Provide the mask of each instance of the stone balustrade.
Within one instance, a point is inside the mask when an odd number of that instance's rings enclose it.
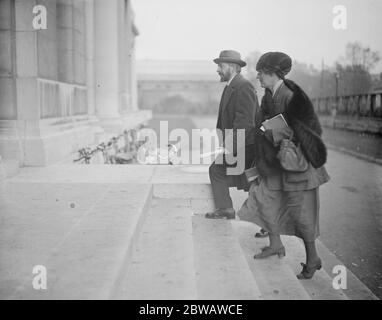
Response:
[[[382,118],[382,92],[371,92],[373,93],[340,96],[338,97],[321,97],[312,99],[313,104],[315,109],[318,114],[325,115],[329,115],[333,113],[333,111],[335,115],[343,115],[352,116],[369,117]]]

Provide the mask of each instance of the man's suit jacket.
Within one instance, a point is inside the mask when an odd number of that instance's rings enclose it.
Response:
[[[254,143],[254,138],[253,131],[256,125],[256,119],[258,119],[260,115],[260,110],[255,90],[252,84],[240,74],[237,74],[232,80],[228,87],[227,85],[223,92],[219,107],[219,113],[217,123],[217,129],[221,130],[223,134],[221,144],[236,155],[238,148],[250,145]],[[245,129],[245,141],[236,141],[237,129]],[[227,129],[232,129],[233,140],[230,136],[226,136],[224,130]],[[233,145],[230,144],[232,140]]]

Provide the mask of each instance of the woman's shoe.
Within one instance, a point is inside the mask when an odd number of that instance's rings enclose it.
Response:
[[[255,235],[255,238],[264,238],[269,236],[268,230],[267,232],[266,230],[262,228],[261,228],[259,233],[258,231]]]
[[[273,255],[278,255],[279,258],[281,258],[285,256],[286,255],[285,248],[283,245],[282,247],[275,249],[271,247],[266,247],[262,249],[261,253],[255,255],[254,258],[255,259],[263,259],[269,257]]]
[[[317,264],[313,266],[309,266],[303,263],[301,263],[301,264],[303,268],[300,274],[297,275],[297,278],[300,279],[311,279],[316,271],[321,269],[322,267],[321,259],[320,258]]]

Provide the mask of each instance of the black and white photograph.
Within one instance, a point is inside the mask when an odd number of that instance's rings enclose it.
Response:
[[[0,0],[0,300],[116,300],[135,303],[128,312],[132,317],[171,318],[212,316],[249,318],[249,302],[271,300],[381,300],[382,293],[382,0],[5,0]]]

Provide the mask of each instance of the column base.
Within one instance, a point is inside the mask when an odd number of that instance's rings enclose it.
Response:
[[[5,160],[13,161],[21,166],[44,166],[56,163],[67,159],[81,148],[93,144],[97,144],[110,138],[111,136],[120,134],[125,130],[131,129],[151,119],[152,115],[151,110],[142,110],[125,114],[118,118],[106,118],[98,120],[95,116],[80,116],[67,119],[62,118],[38,120],[0,120],[0,154],[3,159],[3,164]]]
[[[29,121],[15,120],[0,121],[0,153],[4,159],[11,159],[19,161],[21,166],[44,166],[58,162],[72,154],[84,146],[95,143],[97,135],[101,134],[105,131],[98,126],[98,120],[94,117],[74,117],[69,120],[61,119],[50,119]]]

